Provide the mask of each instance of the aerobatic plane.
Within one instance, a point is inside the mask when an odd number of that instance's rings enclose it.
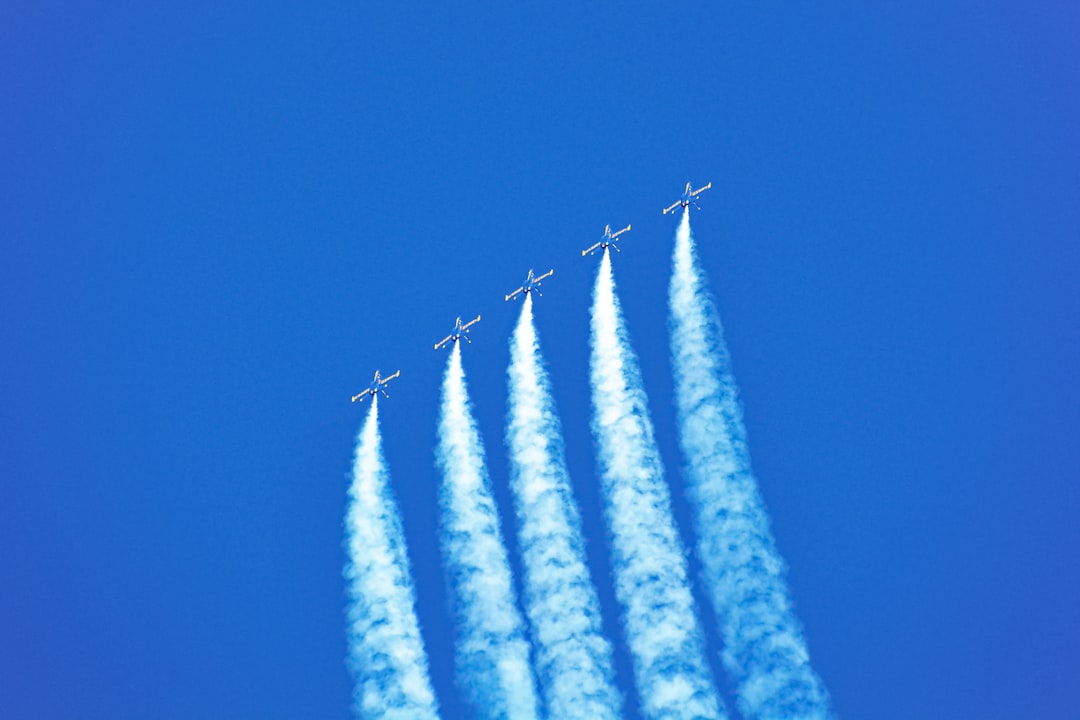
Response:
[[[480,321],[481,316],[477,314],[477,317],[467,323],[463,324],[461,320],[460,316],[456,318],[455,325],[452,332],[446,338],[434,344],[434,349],[437,350],[447,345],[452,342],[456,342],[460,339],[464,339],[471,344],[471,340],[467,334],[470,327]]]
[[[534,276],[533,270],[530,269],[522,286],[515,290],[505,296],[505,300],[507,301],[522,293],[527,294],[533,291],[537,292],[538,295],[542,296],[542,292],[540,292],[539,288],[541,281],[553,275],[553,268],[539,277]]]
[[[629,223],[626,227],[613,233],[610,225],[606,225],[601,240],[590,247],[582,251],[582,257],[592,253],[599,249],[605,249],[609,247],[618,252],[619,248],[617,244],[616,237],[632,229]]]
[[[352,396],[352,403],[358,400],[362,401],[365,396],[370,395],[375,396],[381,391],[385,397],[390,398],[385,386],[392,380],[400,376],[400,370],[385,378],[380,378],[380,372],[376,370],[372,381],[368,388],[356,395]]]
[[[711,180],[707,185],[702,187],[697,190],[693,190],[690,182],[687,183],[681,199],[663,210],[662,214],[666,214],[673,211],[678,207],[686,207],[691,204],[696,208],[700,210],[697,197],[701,193],[711,188]]]

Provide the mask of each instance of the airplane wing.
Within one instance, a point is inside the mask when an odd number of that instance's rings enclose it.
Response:
[[[473,325],[480,321],[480,314],[476,318],[465,324],[460,328],[460,331],[463,332]]]
[[[355,402],[358,400],[362,401],[364,397],[368,394],[374,392],[369,388],[356,395],[352,396],[351,402]]]
[[[666,214],[673,211],[677,207],[681,204],[681,200],[675,202],[669,207],[665,208],[662,212],[662,214]]]
[[[507,301],[515,297],[524,290],[524,287],[520,287],[509,294],[505,295],[505,300]]]
[[[553,269],[550,269],[547,273],[535,278],[535,282],[538,283],[542,280],[547,278],[553,275]]]
[[[380,380],[379,385],[381,386],[385,385],[394,379],[400,376],[400,369],[392,375],[384,378]]]
[[[593,245],[585,250],[581,251],[582,257],[590,254],[598,248],[604,243],[598,242]]]
[[[610,235],[610,239],[613,239],[626,232],[631,229],[631,225],[629,225],[624,228]]]
[[[453,335],[448,335],[447,337],[434,344],[434,349],[437,350],[444,346],[452,340]]]
[[[711,188],[711,180],[708,184],[691,193],[691,197],[694,197],[703,192]]]

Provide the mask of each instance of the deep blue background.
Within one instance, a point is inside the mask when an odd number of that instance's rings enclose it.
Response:
[[[606,2],[578,8],[309,3],[74,4],[14,1],[0,23],[0,717],[15,718],[348,718],[352,683],[345,668],[342,524],[348,468],[363,409],[348,402],[377,368],[403,371],[382,411],[388,461],[408,532],[422,623],[437,692],[447,718],[465,713],[453,684],[452,636],[435,535],[434,415],[444,356],[430,350],[458,314],[484,314],[464,358],[499,498],[508,512],[503,426],[508,335],[519,309],[501,301],[530,267],[556,269],[537,310],[621,683],[636,703],[610,586],[588,422],[587,310],[596,260],[578,257],[608,223],[633,223],[615,270],[685,532],[666,327],[666,291],[675,221],[660,214],[687,181],[714,183],[692,225],[727,330],[758,474],[816,667],[843,718],[1074,718],[1080,698],[1079,390],[1080,256],[1080,13],[1074,3],[710,4],[631,10]],[[712,652],[719,648],[711,610],[703,608]]]

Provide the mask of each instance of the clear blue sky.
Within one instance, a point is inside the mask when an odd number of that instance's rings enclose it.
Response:
[[[685,531],[666,326],[666,291],[675,221],[660,214],[687,181],[714,182],[692,227],[723,318],[743,399],[754,461],[812,656],[842,718],[1074,718],[1080,699],[1080,523],[1080,389],[1080,113],[1080,11],[1074,3],[679,4],[634,11],[610,2],[567,8],[353,3],[93,4],[8,2],[0,36],[0,716],[10,718],[348,718],[352,691],[345,661],[342,525],[347,473],[362,410],[348,401],[378,369],[403,371],[382,411],[386,454],[404,517],[436,690],[447,718],[464,712],[452,675],[453,640],[436,539],[435,405],[444,356],[430,350],[459,314],[483,314],[465,358],[497,496],[508,511],[503,427],[508,339],[518,308],[502,301],[530,267],[557,269],[536,311],[622,687],[633,692],[610,584],[588,418],[587,305],[596,261],[578,256],[607,223],[634,224],[614,268]],[[702,613],[715,661],[716,622]]]

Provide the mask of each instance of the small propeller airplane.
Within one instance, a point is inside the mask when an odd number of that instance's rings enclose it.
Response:
[[[470,327],[480,321],[481,316],[477,315],[475,319],[463,324],[459,315],[456,319],[454,329],[448,336],[434,345],[434,349],[437,350],[447,345],[452,342],[456,342],[460,339],[464,339],[471,344],[471,340],[467,334]]]
[[[707,185],[702,187],[697,190],[693,190],[690,182],[687,183],[684,191],[680,200],[676,202],[669,207],[663,210],[662,214],[666,214],[673,211],[678,207],[686,207],[691,204],[696,208],[700,210],[697,197],[701,193],[711,188],[711,180]]]
[[[582,257],[592,253],[599,249],[605,249],[610,247],[619,253],[619,248],[616,240],[618,236],[630,230],[632,226],[628,224],[626,227],[613,233],[610,225],[606,225],[601,240],[590,247],[582,251]]]
[[[390,381],[400,376],[400,369],[393,374],[382,379],[378,370],[376,370],[372,381],[368,388],[356,395],[352,396],[352,402],[361,401],[368,395],[376,396],[380,392],[389,399],[389,394],[388,394],[385,387]]]
[[[522,293],[527,294],[534,291],[542,297],[542,293],[539,289],[541,281],[553,275],[553,268],[539,277],[534,276],[533,270],[530,269],[522,286],[508,294],[505,295],[505,301],[515,298],[517,295]]]

